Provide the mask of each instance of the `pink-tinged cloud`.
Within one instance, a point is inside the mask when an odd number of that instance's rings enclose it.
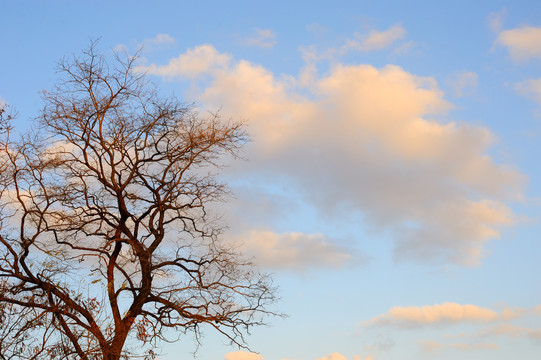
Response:
[[[387,66],[380,69],[367,65],[348,66],[335,63],[323,77],[310,65],[298,77],[282,75],[276,76],[266,68],[246,61],[234,61],[230,55],[220,53],[208,44],[178,56],[165,66],[152,65],[146,69],[157,75],[195,78],[193,74],[205,75],[205,81],[192,91],[205,109],[222,109],[222,115],[246,120],[253,141],[246,150],[251,161],[236,166],[233,171],[235,176],[271,186],[286,181],[290,191],[295,192],[323,218],[332,223],[344,221],[344,213],[362,214],[364,222],[357,227],[389,231],[395,238],[395,259],[404,260],[448,262],[472,266],[480,263],[486,243],[500,237],[501,228],[514,223],[515,217],[506,202],[521,199],[525,177],[512,166],[498,164],[487,153],[496,140],[488,128],[443,119],[451,106],[433,78],[416,76],[397,66]],[[190,64],[203,64],[188,75],[184,69],[196,66]]]
[[[237,352],[232,352],[228,353],[224,356],[224,360],[264,360],[264,358],[262,355],[255,353],[243,351],[235,351]]]
[[[506,47],[514,61],[523,61],[533,59],[541,59],[541,27],[524,26],[517,28],[503,31],[499,33],[496,43]]]
[[[405,327],[434,324],[443,324],[463,322],[487,322],[499,319],[500,315],[495,311],[473,305],[463,305],[456,303],[444,303],[442,304],[422,306],[421,307],[413,306],[406,307],[396,306],[390,309],[388,313],[377,316],[364,324],[367,325],[387,325]]]

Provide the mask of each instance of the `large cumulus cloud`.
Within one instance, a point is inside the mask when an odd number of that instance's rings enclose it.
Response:
[[[152,64],[144,69],[150,73],[169,78],[205,79],[204,86],[195,87],[198,101],[207,109],[221,108],[224,115],[248,120],[248,128],[254,140],[247,150],[250,161],[235,168],[235,175],[255,179],[270,186],[274,183],[284,181],[325,220],[340,222],[344,211],[360,214],[364,220],[355,226],[390,232],[394,239],[394,256],[396,260],[443,261],[466,265],[476,265],[481,261],[486,243],[500,236],[501,227],[514,223],[515,217],[507,203],[521,198],[524,177],[512,166],[497,163],[487,153],[496,140],[490,129],[446,119],[451,106],[433,78],[416,76],[397,66],[378,68],[368,65],[348,65],[335,63],[323,75],[308,63],[298,76],[278,75],[263,67],[219,52],[212,45],[203,45],[186,52],[165,65]],[[340,258],[339,254],[329,254],[334,259]],[[283,241],[284,247],[295,242]],[[327,247],[339,251],[340,247]]]

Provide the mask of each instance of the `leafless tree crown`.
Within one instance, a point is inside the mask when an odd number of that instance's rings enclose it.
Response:
[[[133,71],[135,58],[117,55],[110,63],[92,46],[80,56],[63,61],[58,65],[61,79],[53,90],[43,93],[45,106],[33,130],[16,138],[12,126],[12,116],[3,108],[0,113],[0,359],[90,359],[153,358],[160,341],[173,341],[190,332],[198,341],[202,325],[213,328],[241,347],[246,347],[244,336],[253,325],[262,324],[275,295],[270,279],[261,274],[232,248],[220,241],[221,227],[207,212],[207,204],[227,198],[227,188],[216,180],[214,173],[226,156],[237,156],[238,149],[248,140],[242,124],[223,121],[217,116],[202,116],[173,98],[160,97],[157,90],[145,82],[145,76]]]

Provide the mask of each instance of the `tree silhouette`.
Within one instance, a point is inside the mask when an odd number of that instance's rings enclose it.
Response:
[[[223,121],[217,116],[202,116],[174,98],[164,98],[134,70],[135,57],[116,54],[110,62],[96,51],[95,43],[82,53],[59,63],[60,80],[54,90],[43,93],[44,107],[32,130],[21,136],[14,136],[13,117],[3,108],[0,115],[0,359],[99,359],[108,360],[137,357],[153,358],[161,341],[172,341],[187,333],[193,334],[199,343],[202,325],[213,328],[238,346],[247,347],[244,336],[252,326],[262,324],[266,315],[273,314],[267,307],[275,301],[275,292],[270,279],[219,238],[224,227],[208,210],[208,204],[228,198],[228,188],[216,179],[215,173],[226,156],[237,157],[239,149],[248,139],[241,123]]]

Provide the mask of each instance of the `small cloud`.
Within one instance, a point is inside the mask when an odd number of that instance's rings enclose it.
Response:
[[[339,353],[335,352],[324,357],[319,358],[316,360],[347,360],[347,358],[343,355]],[[353,358],[353,360],[359,360],[364,359],[359,355],[355,355]],[[373,358],[369,356],[367,357],[365,357],[364,360],[373,360]]]
[[[346,357],[343,355],[339,353],[333,353],[323,357],[322,357],[316,360],[346,360]]]
[[[499,33],[501,31],[502,27],[503,19],[505,16],[507,12],[508,11],[504,8],[499,12],[495,12],[491,13],[488,17],[488,24],[491,31],[495,33]]]
[[[510,324],[499,324],[499,325],[485,329],[477,333],[474,337],[500,336],[515,338],[520,338],[524,336],[524,335],[529,329],[522,327],[515,326]]]
[[[453,92],[456,97],[461,97],[465,95],[468,95],[473,93],[477,87],[478,83],[478,76],[476,73],[468,71],[456,72],[452,77],[447,80],[447,85],[451,88]]]
[[[339,53],[343,54],[351,50],[355,50],[363,52],[377,51],[388,47],[405,36],[406,32],[401,25],[395,25],[384,31],[371,30],[367,35],[356,34],[355,39],[348,40],[342,47]]]
[[[225,355],[223,360],[266,360],[262,355],[255,353],[243,351],[238,351],[236,352],[231,352]],[[345,356],[337,352],[322,357],[315,360],[348,360]],[[353,360],[363,360],[362,356],[356,355],[353,358]],[[364,360],[375,360],[369,356],[364,358]],[[281,360],[291,360],[293,359],[284,358]]]
[[[517,326],[510,324],[499,324],[499,325],[482,330],[473,336],[482,338],[491,337],[498,336],[496,337],[519,338],[527,338],[537,342],[541,340],[541,328],[535,329],[530,328],[522,326]]]
[[[425,352],[432,352],[440,350],[443,348],[443,344],[440,343],[440,342],[432,340],[422,340],[421,343],[422,347]]]
[[[416,45],[414,41],[409,41],[395,48],[393,52],[397,55],[404,55],[408,53],[414,48],[416,47]]]
[[[355,33],[353,39],[346,39],[346,42],[342,46],[319,49],[313,45],[299,47],[304,60],[309,64],[313,64],[322,61],[336,62],[342,56],[352,50],[364,52],[378,51],[389,47],[405,36],[406,32],[401,25],[395,25],[384,31],[373,30],[366,34]],[[404,55],[417,45],[412,41],[408,41],[395,47],[392,52],[395,55]],[[308,30],[319,36],[328,30],[317,24],[307,26]]]
[[[520,94],[524,96],[532,99],[541,105],[541,78],[536,79],[531,79],[515,84],[515,90]]]
[[[365,325],[392,325],[402,327],[408,327],[432,324],[455,323],[466,321],[481,322],[486,322],[496,320],[500,317],[495,311],[473,305],[463,305],[456,303],[445,303],[441,304],[418,307],[414,306],[404,307],[400,306],[396,306],[390,309],[388,313],[377,316],[368,321]]]
[[[365,346],[364,349],[373,352],[388,351],[392,349],[395,345],[396,344],[394,340],[390,338],[386,337],[379,339],[372,344]]]
[[[237,352],[232,352],[228,353],[224,356],[224,360],[264,360],[264,357],[259,354],[250,352],[242,351],[235,351]]]
[[[535,308],[527,308],[511,307],[507,307],[502,310],[501,315],[502,319],[507,320],[511,320],[527,316],[535,315]]]
[[[113,51],[116,53],[129,53],[129,47],[124,44],[118,44],[113,47]]]
[[[431,340],[426,341],[421,341],[422,348],[426,352],[433,352],[447,350],[451,349],[463,351],[480,350],[493,349],[497,349],[500,347],[496,344],[490,343],[461,343],[443,344],[437,341]]]
[[[135,44],[137,50],[143,49],[146,53],[151,52],[161,46],[175,43],[175,39],[171,36],[167,34],[157,34],[154,38],[150,38],[143,40],[143,42]],[[113,51],[119,53],[123,53],[130,54],[130,46],[123,44],[118,44],[113,47]],[[142,61],[142,58],[138,59]]]
[[[304,271],[310,268],[341,268],[352,264],[359,261],[358,257],[351,254],[351,251],[338,245],[331,241],[321,234],[309,234],[293,232],[285,233],[280,234],[268,231],[249,231],[239,236],[238,239],[242,244],[241,249],[243,253],[249,256],[253,256],[258,265],[263,267],[282,270]]]
[[[243,45],[248,46],[252,46],[264,48],[269,48],[273,47],[276,43],[276,36],[272,30],[268,29],[256,29],[256,33],[250,37],[241,41]]]
[[[136,71],[143,72],[154,75],[170,78],[195,78],[203,74],[216,71],[218,69],[222,69],[228,66],[231,58],[228,54],[219,53],[213,45],[201,45],[189,50],[175,58],[171,59],[167,65],[160,66],[153,64],[146,66],[140,66],[135,68]]]
[[[541,59],[541,27],[521,26],[521,27],[500,32],[495,43],[501,45],[507,48],[512,58],[515,62],[526,61],[532,59]]]
[[[328,48],[324,50],[319,50],[313,44],[309,46],[304,46],[298,47],[304,61],[309,65],[315,64],[315,63],[323,61],[333,61],[337,56],[337,49],[333,47]]]
[[[471,350],[495,349],[499,349],[499,345],[492,343],[454,343],[447,346],[451,347],[449,348],[466,351]]]
[[[167,34],[159,34],[154,37],[155,38],[147,39],[143,42],[146,44],[171,44],[175,43],[175,39],[171,36]]]
[[[308,31],[316,35],[322,35],[329,31],[329,29],[328,28],[317,23],[314,23],[307,25],[306,28]]]

